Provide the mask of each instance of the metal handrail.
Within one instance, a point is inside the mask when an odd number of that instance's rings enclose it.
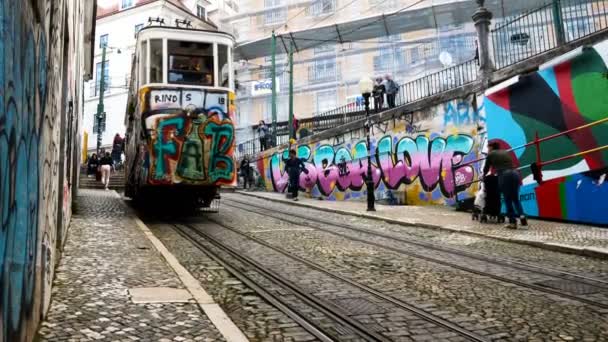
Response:
[[[541,138],[539,138],[537,133],[534,140],[519,146],[514,147],[506,151],[509,152],[513,151],[534,145],[536,146],[536,162],[518,167],[516,170],[521,170],[530,167],[535,163],[538,168],[539,172],[541,172],[543,166],[552,164],[577,157],[606,149],[608,149],[608,145],[598,147],[566,156],[543,162],[541,159],[540,148],[540,143],[548,141],[570,133],[595,126],[604,123],[608,123],[608,117],[573,128]],[[454,169],[459,168],[480,162],[487,159],[489,157],[485,156],[462,164],[451,167],[455,186],[453,195],[458,203],[457,195],[459,187],[466,187],[475,183],[481,182],[484,178],[480,177],[476,180],[462,184],[456,184]]]

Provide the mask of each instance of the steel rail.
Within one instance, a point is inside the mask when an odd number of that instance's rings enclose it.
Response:
[[[219,240],[189,224],[184,224],[188,229],[208,241],[217,248],[225,252],[242,263],[250,267],[257,272],[273,282],[290,291],[297,297],[318,311],[323,313],[338,323],[351,330],[362,338],[367,341],[378,341],[389,342],[387,338],[375,332],[368,329],[361,323],[347,316],[332,304],[326,301],[313,296],[290,281],[270,270],[251,258],[244,255]],[[327,334],[322,332],[306,319],[307,325],[302,327],[308,331],[307,327],[311,329],[310,333],[316,336],[325,336],[324,341],[334,341]],[[210,251],[203,244],[190,236],[189,241],[193,243],[205,252]],[[176,231],[181,230],[181,236],[188,235],[180,225],[175,225]],[[274,298],[282,302],[284,306],[290,306],[277,297]],[[211,222],[224,228],[224,226],[213,221]],[[216,256],[219,260],[223,259],[217,255]],[[296,320],[299,324],[302,320]],[[224,262],[221,264],[228,264]]]
[[[285,302],[269,293],[261,287],[253,280],[244,273],[239,271],[223,260],[220,256],[206,248],[203,249],[202,245],[185,232],[179,225],[172,224],[177,233],[195,246],[199,247],[204,253],[210,257],[238,279],[268,302],[292,319],[304,329],[323,342],[334,342],[331,338],[317,328],[312,323],[292,309]]]
[[[355,241],[379,247],[416,258],[426,260],[438,264],[482,276],[492,278],[499,281],[542,292],[581,302],[586,304],[604,309],[608,309],[608,304],[595,301],[539,285],[524,282],[467,267],[448,261],[426,256],[400,248],[392,247],[347,235],[306,223],[299,222],[275,215],[271,214],[264,214],[264,216],[273,218],[297,225],[303,226],[328,233]],[[404,243],[426,247],[436,250],[440,250],[440,247],[432,246],[426,246],[422,243],[410,241],[388,235],[384,236],[348,225],[326,221],[311,217],[304,217],[298,214],[283,212],[287,215],[315,222],[361,232],[368,234],[396,240]],[[232,205],[225,204],[229,206],[253,213],[261,214],[252,210]],[[442,250],[442,251],[462,256],[469,257],[462,252]],[[605,287],[587,283],[586,284],[602,289],[606,289]],[[252,205],[248,203],[245,204],[264,210],[269,210],[269,209]],[[478,260],[483,261],[480,257],[469,256]],[[559,276],[544,274],[556,278],[560,278]],[[606,282],[595,280],[598,283],[605,284]],[[230,201],[237,202],[231,199]]]
[[[455,324],[435,315],[417,307],[382,293],[374,289],[330,271],[317,264],[302,258],[281,248],[272,245],[260,239],[248,235],[224,223],[218,221],[214,219],[207,218],[212,222],[226,229],[286,256],[320,272],[332,277],[390,303],[400,308],[408,311],[425,320],[464,336],[473,341],[489,341],[488,339],[473,332],[467,330]],[[194,228],[198,232],[205,234]]]

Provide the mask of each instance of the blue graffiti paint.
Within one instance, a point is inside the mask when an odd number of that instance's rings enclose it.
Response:
[[[231,181],[235,166],[233,158],[228,155],[229,151],[234,143],[234,127],[231,123],[225,124],[218,124],[214,122],[210,122],[205,126],[204,131],[205,135],[212,137],[212,141],[209,166],[209,177],[212,182],[220,180]]]
[[[2,1],[0,5],[0,94],[0,308],[0,338],[8,341],[21,340],[20,332],[25,321],[33,318],[34,294],[36,282],[36,261],[39,248],[39,205],[41,185],[41,177],[39,169],[41,164],[39,155],[45,111],[47,76],[46,70],[47,64],[45,34],[30,20],[29,9],[31,2],[21,1]]]
[[[158,125],[157,132],[156,131],[157,137],[154,145],[154,149],[156,157],[156,164],[154,177],[158,180],[163,179],[166,172],[166,158],[177,154],[177,145],[172,139],[165,141],[165,132],[173,126],[178,132],[182,132],[184,128],[184,119],[180,117],[177,117],[166,120],[162,120]]]

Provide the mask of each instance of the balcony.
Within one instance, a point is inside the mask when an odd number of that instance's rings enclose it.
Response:
[[[308,67],[308,80],[309,84],[315,84],[335,81],[339,81],[341,78],[340,67],[340,63],[330,62],[326,62],[322,63],[316,63]]]

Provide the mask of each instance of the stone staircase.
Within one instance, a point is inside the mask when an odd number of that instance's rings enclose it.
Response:
[[[103,189],[104,187],[101,181],[96,181],[94,176],[90,177],[91,178],[87,177],[86,173],[82,172],[81,171],[80,176],[79,188],[86,189]],[[124,189],[125,183],[125,175],[124,170],[115,172],[111,175],[109,188],[115,190],[120,191]]]

